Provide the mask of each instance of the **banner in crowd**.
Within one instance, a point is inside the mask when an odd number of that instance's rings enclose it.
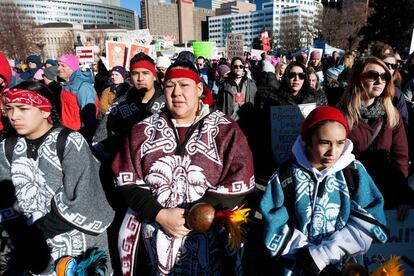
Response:
[[[271,132],[272,150],[274,159],[277,164],[292,158],[292,147],[296,139],[300,132],[301,125],[304,119],[316,107],[316,103],[310,103],[310,104],[279,106],[273,106],[271,109]]]
[[[150,45],[153,39],[150,33],[149,29],[142,29],[138,30],[134,30],[128,31],[127,32],[124,38],[123,36],[121,40],[128,43],[134,43],[142,45],[146,45],[146,46]]]
[[[405,275],[414,275],[414,209],[411,209],[408,217],[402,222],[397,220],[397,210],[391,210],[385,211],[388,229],[390,230],[388,242],[384,244],[374,242],[365,256],[365,263],[367,264],[369,272],[373,271],[392,256],[399,256],[401,257],[400,261],[404,269]]]
[[[195,41],[193,43],[192,41],[193,52],[196,58],[197,57],[202,56],[209,59],[213,57],[214,49],[215,45],[213,42]]]
[[[244,55],[244,48],[243,50],[244,42],[244,35],[239,33],[235,34],[232,33],[227,35],[226,42],[226,47],[227,59],[231,60],[234,57],[243,57]]]
[[[172,34],[170,35],[152,35],[152,39],[155,40],[162,40],[173,41],[173,42],[177,40],[176,37],[176,35]]]
[[[174,41],[170,40],[156,40],[155,45],[155,50],[156,52],[161,54],[161,55],[169,57],[173,56],[176,52],[175,46],[174,45]]]
[[[122,42],[110,41],[106,41],[106,45],[107,65],[107,69],[109,70],[113,68],[115,66],[124,66],[126,58],[127,44],[128,43]]]
[[[95,46],[77,46],[76,49],[76,55],[79,59],[79,61],[81,64],[86,63],[84,64],[92,63],[94,62],[94,58]]]

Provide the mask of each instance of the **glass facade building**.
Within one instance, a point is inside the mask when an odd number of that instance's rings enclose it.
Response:
[[[138,24],[136,15],[134,11],[125,8],[119,7],[119,0],[92,0],[88,1],[68,0],[14,0],[13,2],[19,7],[26,12],[40,25],[55,22],[69,23],[90,24],[113,24],[123,28],[131,30],[136,29]]]

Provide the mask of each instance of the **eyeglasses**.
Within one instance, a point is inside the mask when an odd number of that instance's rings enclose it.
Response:
[[[243,65],[233,65],[232,67],[235,69],[243,69],[246,67]]]
[[[302,72],[300,73],[293,72],[289,72],[287,75],[289,79],[292,79],[296,77],[300,79],[300,80],[304,80],[306,76],[306,74]]]
[[[364,73],[363,73],[362,77],[366,80],[370,82],[374,82],[381,78],[381,80],[386,81],[384,82],[389,82],[391,79],[391,75],[387,72],[380,73],[376,71],[372,70],[371,70]]]
[[[387,63],[389,62],[384,62],[386,66],[387,65],[390,69],[394,69],[393,70],[397,69],[398,65],[399,64]]]

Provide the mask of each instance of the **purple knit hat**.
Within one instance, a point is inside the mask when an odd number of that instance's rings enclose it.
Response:
[[[218,66],[218,73],[221,78],[224,74],[225,74],[231,71],[230,67],[225,64],[222,64]]]
[[[79,66],[79,60],[77,56],[72,54],[61,55],[58,59],[57,58],[58,62],[61,62],[65,64],[74,71],[78,70]]]
[[[120,66],[114,66],[111,71],[114,72],[116,72],[119,73],[125,80],[128,76],[128,72],[126,71],[124,67]]]

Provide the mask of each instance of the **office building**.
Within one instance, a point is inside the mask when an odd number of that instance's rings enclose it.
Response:
[[[280,34],[280,29],[281,23],[294,18],[300,26],[306,24],[307,28],[312,29],[316,16],[322,11],[323,7],[320,0],[274,0],[261,3],[263,8],[254,12],[216,16],[208,18],[209,34],[209,40],[215,42],[218,47],[224,47],[226,38],[228,33],[244,33],[244,46],[251,46],[253,39],[257,37],[262,29],[265,28],[277,39]]]
[[[173,0],[172,3],[163,3],[158,1],[144,0],[141,3],[142,27],[144,29],[149,29],[152,35],[175,35],[180,43],[193,40],[208,40],[207,19],[210,16],[214,16],[215,14],[214,10],[194,7],[192,0]]]
[[[120,0],[90,0],[86,1],[70,0],[8,0],[15,3],[15,4],[33,18],[36,23],[40,25],[50,23],[59,22],[63,23],[94,24],[110,24],[119,26],[119,27],[131,30],[138,28],[137,14],[134,11],[120,7]]]
[[[238,1],[229,1],[231,2],[221,3],[220,8],[216,9],[216,16],[222,15],[235,14],[250,12],[256,11],[256,5],[248,2]]]

